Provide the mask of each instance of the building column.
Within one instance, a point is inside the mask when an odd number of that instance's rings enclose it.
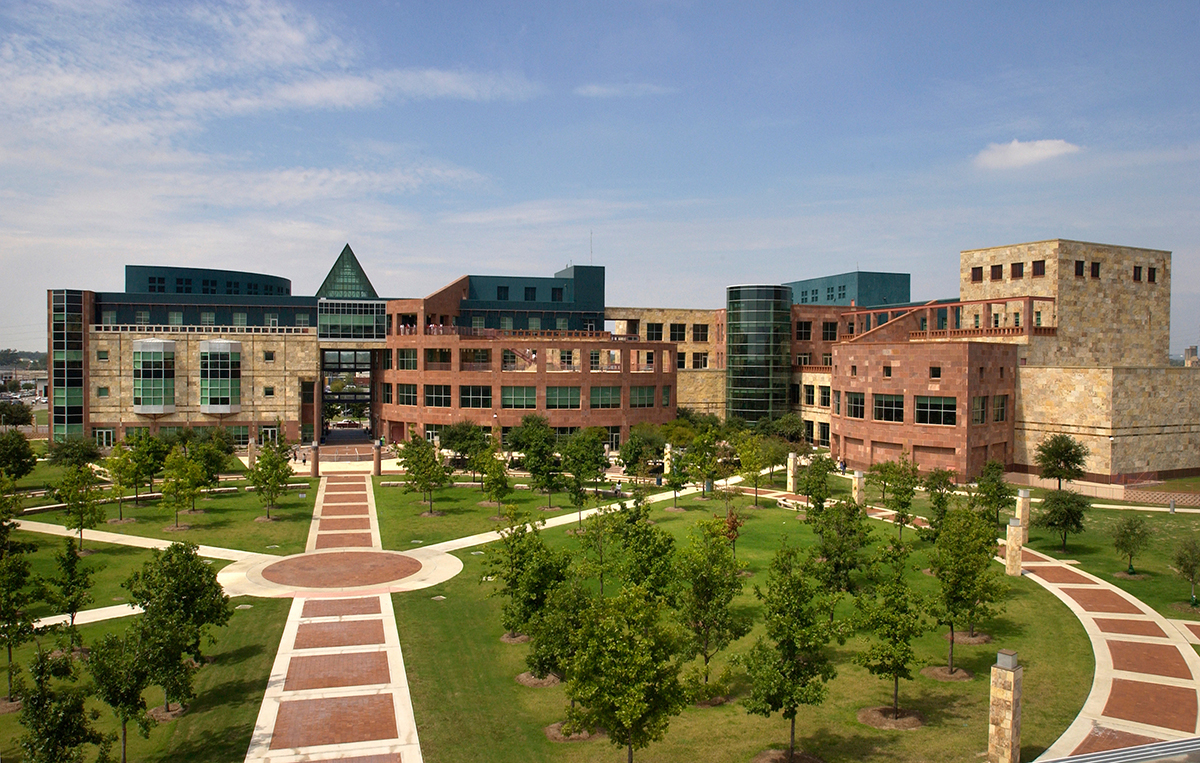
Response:
[[[320,448],[319,441],[314,440],[311,449],[311,459],[310,476],[315,478],[320,476],[319,462],[320,460]]]
[[[257,456],[257,452],[255,439],[252,436],[248,441],[247,447],[248,451],[248,467],[252,469],[255,465]]]
[[[786,488],[788,493],[792,494],[796,494],[797,489],[799,462],[798,454],[794,452],[790,452],[787,457],[786,468]]]
[[[1028,533],[1030,521],[1030,515],[1031,501],[1029,489],[1019,489],[1016,504],[1016,518],[1019,522],[1021,526],[1021,540],[1023,545],[1028,543]]]
[[[1020,763],[1021,708],[1023,675],[1023,666],[1018,665],[1016,652],[1003,648],[998,654],[997,661],[991,670],[990,705],[988,732],[988,763]]]
[[[863,470],[855,470],[852,483],[852,497],[855,503],[860,505],[865,503],[865,478]]]
[[[1010,519],[1007,527],[1006,548],[1006,574],[1010,576],[1020,576],[1022,571],[1022,529],[1016,517]]]

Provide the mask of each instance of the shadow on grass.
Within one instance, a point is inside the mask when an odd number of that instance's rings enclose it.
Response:
[[[256,680],[244,679],[234,679],[209,687],[200,693],[188,708],[188,714],[198,714],[235,704],[244,704],[249,702],[250,698],[263,691],[265,687],[262,683]]]
[[[236,665],[252,657],[262,653],[264,650],[264,646],[260,644],[250,644],[217,656],[216,662],[223,665]]]
[[[244,727],[224,727],[207,731],[197,738],[190,738],[156,755],[149,756],[144,760],[165,763],[175,763],[181,760],[191,763],[223,763],[244,759],[254,729],[248,725]]]
[[[886,747],[880,744],[881,739],[846,732],[844,727],[836,731],[824,726],[811,733],[798,738],[797,745],[802,750],[824,757],[839,757],[844,759],[861,760],[876,756],[885,751]],[[781,738],[786,745],[788,726],[781,724]]]

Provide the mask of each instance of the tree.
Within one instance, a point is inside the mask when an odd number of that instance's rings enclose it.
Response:
[[[926,492],[930,505],[930,515],[928,519],[928,527],[920,528],[918,532],[922,539],[931,542],[935,542],[940,532],[942,522],[949,508],[951,499],[954,489],[954,471],[945,469],[937,468],[929,472],[922,481],[922,486]]]
[[[750,482],[754,488],[754,505],[758,506],[758,489],[762,476],[761,472],[769,466],[769,455],[765,437],[758,434],[746,434],[738,442],[736,450],[741,464],[741,475],[744,480]]]
[[[566,441],[561,449],[562,467],[564,472],[570,475],[567,481],[567,487],[573,506],[581,510],[586,502],[586,485],[596,483],[603,475],[608,463],[604,450],[603,430],[595,428],[588,428],[575,433]]]
[[[885,562],[892,564],[892,569],[876,587],[873,598],[859,596],[856,600],[862,625],[871,631],[876,641],[856,656],[855,661],[873,675],[893,679],[893,718],[899,718],[899,679],[912,680],[911,665],[916,658],[911,642],[929,629],[923,614],[927,608],[925,599],[910,588],[904,575],[904,567],[908,550],[898,545],[885,552]]]
[[[149,490],[153,492],[155,476],[163,469],[166,457],[169,450],[161,440],[143,432],[136,435],[127,441],[136,466],[136,477],[134,481],[135,497],[135,503],[139,503],[138,489],[141,484],[149,484]]]
[[[811,458],[810,462],[801,475],[797,486],[801,493],[806,497],[808,504],[805,515],[805,522],[814,526],[817,533],[822,532],[819,528],[825,507],[831,496],[831,491],[828,484],[828,474],[834,470],[834,463],[827,456],[819,455]]]
[[[474,460],[477,471],[481,473],[481,485],[485,498],[499,506],[512,491],[508,479],[508,473],[505,461],[497,456],[498,444],[493,442],[492,449],[476,454]]]
[[[584,623],[593,620],[592,611],[596,601],[582,580],[576,577],[570,577],[548,592],[544,606],[534,614],[527,626],[530,643],[530,650],[526,658],[526,663],[534,677],[543,678],[550,674],[560,679],[564,679],[578,644],[578,635],[583,631]]]
[[[0,560],[12,554],[20,554],[37,549],[33,543],[22,542],[13,538],[12,534],[17,528],[16,518],[22,513],[20,500],[16,492],[15,482],[0,472]]]
[[[664,475],[664,483],[673,491],[673,507],[677,507],[678,492],[686,487],[691,480],[686,459],[679,456],[674,456],[672,460],[671,471]]]
[[[146,703],[142,695],[149,684],[149,671],[137,629],[129,628],[122,637],[110,632],[92,646],[88,658],[88,668],[93,678],[97,696],[112,709],[120,724],[121,762],[126,763],[127,729],[129,722],[135,722],[143,738],[148,738],[153,722],[147,713]]]
[[[853,588],[852,574],[862,567],[862,552],[870,541],[870,530],[865,512],[861,506],[851,501],[839,501],[822,512],[820,521],[813,527],[818,536],[818,543],[813,549],[814,574],[832,591],[850,592]]]
[[[1150,529],[1144,517],[1135,514],[1123,517],[1117,524],[1113,532],[1114,547],[1121,556],[1129,560],[1128,574],[1134,575],[1133,559],[1150,544]]]
[[[27,405],[18,401],[0,401],[0,417],[2,417],[4,425],[9,426],[27,426],[33,424],[33,418],[32,409]]]
[[[202,663],[201,642],[209,626],[225,626],[232,613],[232,608],[217,579],[216,572],[199,557],[195,543],[177,542],[163,550],[153,549],[152,557],[124,583],[133,601],[145,611],[138,622],[152,680],[164,687],[167,700],[175,699],[181,702],[190,697],[192,667],[184,658],[190,656],[196,664]]]
[[[30,566],[22,554],[11,553],[0,557],[0,638],[7,648],[7,700],[13,701],[13,684],[14,674],[13,649],[29,641],[34,635],[34,620],[28,613],[28,608],[35,598],[27,588]]]
[[[208,439],[202,440],[192,445],[188,453],[189,457],[199,468],[200,481],[201,487],[216,488],[219,483],[219,474],[224,471],[230,454],[222,440],[215,437]]]
[[[557,468],[554,455],[555,434],[544,417],[530,414],[524,416],[520,425],[511,432],[511,441],[514,448],[522,452],[525,468],[530,474],[532,488],[547,493],[547,508],[552,505],[552,496],[559,483]]]
[[[1174,560],[1177,573],[1191,584],[1191,594],[1190,603],[1194,608],[1197,604],[1195,589],[1197,580],[1200,576],[1200,543],[1194,538],[1188,538],[1183,541],[1175,552]]]
[[[634,495],[632,505],[617,512],[616,533],[622,553],[620,563],[621,574],[627,583],[641,585],[651,598],[672,603],[677,579],[674,537],[664,529],[655,526],[649,520],[649,510],[645,502],[645,493],[639,489]]]
[[[774,433],[793,445],[804,444],[804,452],[809,449],[805,442],[804,425],[803,421],[798,414],[789,412],[774,422]]]
[[[76,685],[78,676],[77,669],[70,655],[48,656],[39,648],[34,655],[30,668],[32,685],[23,695],[20,722],[27,730],[19,744],[25,763],[57,763],[82,760],[84,745],[95,745],[100,749],[99,760],[105,761],[112,740],[95,729],[94,722],[99,716],[99,710],[86,711],[85,706],[88,693]]]
[[[138,466],[130,449],[118,441],[114,446],[109,457],[104,460],[103,465],[109,476],[112,486],[111,493],[118,507],[119,519],[123,519],[123,499],[131,489],[136,490],[139,482]]]
[[[287,485],[293,474],[292,468],[288,455],[288,442],[281,437],[274,443],[264,443],[256,458],[254,466],[247,470],[246,477],[255,488],[259,500],[264,506],[267,518],[270,519],[270,509],[277,506],[277,502],[287,489]]]
[[[440,443],[441,447],[451,450],[454,455],[455,463],[463,463],[469,465],[475,462],[473,456],[481,451],[489,448],[491,444],[491,438],[478,425],[464,420],[452,424],[440,430]]]
[[[583,554],[579,561],[579,567],[584,574],[596,577],[599,584],[599,596],[603,599],[605,590],[605,576],[608,571],[616,572],[618,568],[616,537],[618,525],[622,520],[618,515],[619,510],[602,506],[589,516],[584,524],[584,531],[579,537]]]
[[[1068,535],[1083,532],[1084,516],[1090,504],[1086,497],[1068,490],[1056,490],[1051,492],[1043,499],[1041,511],[1032,522],[1033,526],[1046,529],[1060,536],[1062,543],[1062,552],[1066,553],[1066,543]]]
[[[880,501],[886,503],[888,489],[894,480],[895,461],[883,461],[872,464],[868,470],[866,476],[866,482],[879,488],[881,492]]]
[[[702,520],[691,528],[687,547],[682,548],[676,561],[680,585],[678,613],[681,620],[690,633],[689,656],[702,658],[704,684],[709,683],[710,661],[714,655],[749,631],[749,622],[733,613],[732,602],[742,592],[741,566],[737,561],[725,532],[725,522],[715,516],[712,520]]]
[[[95,474],[89,465],[72,465],[67,467],[65,474],[55,491],[58,500],[64,504],[67,517],[66,527],[79,530],[79,549],[83,550],[83,529],[94,527],[106,517],[106,510],[99,502],[99,490]]]
[[[427,497],[430,513],[434,513],[434,490],[443,486],[449,481],[449,474],[433,444],[415,432],[404,446],[400,454],[400,461],[407,476],[406,492],[421,492],[423,500]]]
[[[976,489],[973,497],[977,506],[983,510],[992,512],[996,526],[1001,525],[1001,512],[1010,509],[1016,496],[1016,490],[1006,483],[1004,479],[1004,467],[1001,462],[994,460],[989,460],[976,480]]]
[[[18,480],[31,473],[36,465],[37,458],[30,444],[24,434],[20,430],[12,429],[0,434],[0,474],[6,475],[13,480]]]
[[[57,612],[68,615],[68,621],[65,627],[69,643],[72,648],[82,646],[82,640],[75,626],[75,620],[78,613],[94,600],[90,591],[93,571],[83,565],[74,545],[74,539],[68,536],[64,539],[65,545],[64,551],[56,555],[57,577],[49,579],[44,586],[45,598]]]
[[[529,513],[513,508],[505,513],[506,525],[500,532],[500,541],[486,561],[491,577],[500,583],[500,588],[494,593],[507,598],[502,608],[501,620],[508,634],[521,633],[531,619],[541,610],[550,591],[566,577],[569,561],[565,553],[547,547],[540,535],[540,523],[529,523]]]
[[[789,760],[795,755],[795,721],[800,705],[820,705],[829,694],[826,684],[836,676],[836,670],[826,648],[830,641],[840,634],[840,626],[827,616],[835,602],[823,593],[821,585],[807,574],[799,550],[787,544],[786,539],[773,557],[768,573],[766,592],[756,586],[755,595],[763,602],[766,636],[759,638],[744,660],[751,683],[750,695],[745,702],[748,712],[766,717],[779,710],[790,723]]]
[[[77,436],[73,436],[60,441],[51,441],[48,446],[49,462],[57,466],[84,467],[98,460],[100,455],[99,450],[94,440]]]
[[[1039,468],[1041,477],[1045,479],[1057,479],[1057,489],[1061,491],[1063,480],[1072,481],[1079,479],[1084,475],[1084,466],[1090,451],[1087,447],[1070,436],[1060,432],[1045,439],[1036,447],[1035,462]]]
[[[991,606],[1001,597],[1000,571],[992,563],[996,548],[994,525],[982,515],[965,507],[947,511],[930,560],[930,567],[941,585],[937,609],[939,622],[948,626],[950,630],[948,666],[950,673],[954,672],[955,623],[969,623],[973,625],[980,618],[991,614],[995,609]]]
[[[162,484],[162,492],[169,505],[173,508],[175,517],[175,526],[179,527],[178,518],[180,510],[194,509],[195,499],[199,494],[204,478],[202,467],[186,455],[180,445],[176,445],[167,457]],[[258,486],[255,478],[248,473],[251,482]],[[260,498],[266,491],[260,490]],[[264,459],[259,458],[259,464]]]
[[[568,670],[567,696],[575,703],[568,712],[567,730],[591,729],[598,726],[606,729],[614,746],[625,746],[628,752],[627,760],[632,763],[634,751],[664,737],[671,717],[681,712],[687,702],[686,693],[679,679],[678,639],[663,619],[663,605],[651,598],[642,586],[625,587],[614,599],[597,601],[594,617],[584,622],[577,639],[578,647]]]
[[[702,496],[717,477],[720,469],[720,451],[715,430],[710,428],[705,430],[694,438],[687,451],[686,457],[690,471],[700,480],[702,488]]]
[[[911,511],[916,489],[920,481],[920,477],[917,464],[910,460],[906,451],[902,451],[899,458],[893,464],[891,471],[891,479],[892,495],[884,501],[885,507],[893,512],[893,521],[898,529],[898,538],[902,540],[904,526],[913,520]]]

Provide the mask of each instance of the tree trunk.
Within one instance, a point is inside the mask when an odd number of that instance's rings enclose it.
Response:
[[[954,656],[955,634],[954,624],[951,621],[950,626],[949,653],[949,670],[950,674],[954,674]]]
[[[83,518],[82,513],[80,517],[79,538],[79,550],[80,552],[84,549],[83,540]]]
[[[632,731],[630,734],[630,741],[627,747],[627,763],[633,763],[633,755]]]
[[[899,716],[898,695],[898,687],[899,677],[897,674],[894,678],[893,710],[893,718],[897,720]]]
[[[795,715],[793,715],[791,719],[790,739],[789,750],[789,761],[794,760],[795,746]]]
[[[12,683],[12,672],[13,668],[12,651],[12,644],[11,641],[7,644],[8,660],[8,668],[7,672],[8,680],[8,688],[7,699],[11,702],[13,698]]]
[[[121,763],[127,763],[127,757],[126,753],[127,745],[127,721],[122,720],[121,727]]]

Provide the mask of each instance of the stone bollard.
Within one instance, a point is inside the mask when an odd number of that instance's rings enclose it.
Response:
[[[988,763],[1020,763],[1021,710],[1023,667],[1017,664],[1017,653],[1011,650],[1003,649],[998,652],[997,662],[991,669],[990,706],[988,729]]]
[[[1011,576],[1020,576],[1022,571],[1022,527],[1015,517],[1010,519],[1007,529],[1006,546],[1006,573]]]
[[[796,494],[797,488],[799,465],[799,459],[798,454],[794,452],[790,452],[787,457],[786,470],[786,489],[789,494]]]
[[[311,460],[310,477],[319,477],[320,475],[319,463],[320,459],[320,447],[318,441],[314,441],[311,448]]]
[[[1171,514],[1176,514],[1176,502],[1173,497],[1170,502],[1169,510]]]
[[[865,478],[863,470],[855,470],[852,485],[852,495],[853,501],[857,504],[861,504],[865,503]]]
[[[381,476],[381,445],[377,442],[373,444],[373,476]]]
[[[672,474],[673,460],[673,456],[672,447],[669,443],[665,445],[664,452],[664,476]]]
[[[1016,517],[1019,521],[1022,529],[1022,544],[1028,543],[1028,530],[1030,523],[1030,516],[1031,502],[1029,489],[1019,489],[1016,504]]]
[[[254,438],[250,438],[247,445],[248,451],[248,467],[253,468],[256,462],[257,452],[255,440]]]

